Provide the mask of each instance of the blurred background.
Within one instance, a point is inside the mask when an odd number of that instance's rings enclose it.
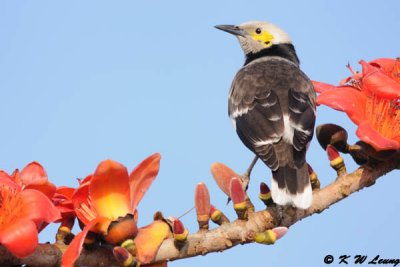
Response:
[[[77,186],[77,179],[93,172],[100,161],[111,158],[124,164],[131,170],[143,159],[154,152],[162,153],[161,171],[139,207],[139,225],[151,223],[153,213],[160,210],[167,216],[179,216],[192,207],[195,185],[201,181],[207,183],[213,203],[231,218],[235,217],[231,204],[226,207],[226,197],[217,187],[210,174],[210,164],[216,161],[223,162],[239,173],[244,173],[253,156],[240,142],[227,115],[227,95],[233,77],[245,60],[236,38],[213,28],[216,24],[237,24],[250,20],[265,20],[277,24],[289,33],[297,50],[303,71],[312,79],[335,84],[351,73],[345,67],[347,63],[359,70],[358,60],[399,56],[399,1],[205,1],[198,2],[179,1],[63,1],[1,1],[0,6],[0,119],[2,126],[0,133],[0,168],[10,172],[35,160],[44,165],[51,181],[57,185]],[[366,255],[373,257],[378,254],[385,258],[399,258],[399,171],[394,171],[379,180],[374,186],[353,195],[320,214],[308,218],[291,227],[287,235],[273,246],[251,245],[238,246],[224,252],[172,262],[169,266],[324,266],[323,260],[326,255]],[[307,157],[317,173],[323,186],[333,182],[335,175],[324,152],[314,138]],[[319,106],[317,124],[331,122],[339,124],[348,130],[351,143],[357,140],[353,123],[344,114]],[[253,172],[249,192],[258,211],[264,207],[258,199],[259,182],[264,181],[270,184],[270,172],[260,161]],[[181,219],[192,233],[198,229],[193,211]],[[52,225],[40,234],[40,240],[53,242],[57,225]],[[350,158],[345,157],[348,171],[358,168]]]

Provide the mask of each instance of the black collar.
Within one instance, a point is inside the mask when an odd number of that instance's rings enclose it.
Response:
[[[267,48],[264,49],[256,53],[250,53],[246,54],[246,60],[244,64],[245,65],[249,64],[251,62],[256,59],[263,57],[270,56],[281,57],[291,61],[297,65],[301,64],[300,63],[295,50],[294,46],[291,44],[286,43],[284,44],[272,45],[271,47]]]

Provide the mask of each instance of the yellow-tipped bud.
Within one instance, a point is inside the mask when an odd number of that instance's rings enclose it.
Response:
[[[178,234],[176,233],[173,234],[175,240],[181,242],[186,241],[189,233],[187,229],[185,228],[183,233]]]
[[[65,226],[60,226],[58,230],[56,236],[56,240],[57,242],[61,242],[66,244],[70,242],[71,240],[68,240],[68,236],[71,239],[73,238],[73,233],[72,235],[71,230],[70,228]]]
[[[342,157],[338,157],[336,158],[331,161],[330,162],[331,166],[336,169],[336,167],[340,165],[341,163],[342,165],[344,161]]]
[[[134,239],[128,239],[124,241],[121,245],[121,247],[127,250],[130,254],[135,255],[136,255],[136,246],[133,240]]]
[[[242,203],[238,203],[234,204],[234,207],[235,211],[242,211],[246,209],[246,202],[240,202]]]
[[[277,236],[275,232],[271,230],[267,230],[267,231],[259,233],[256,234],[255,238],[255,242],[262,244],[266,244],[269,245],[274,244],[277,239]]]
[[[182,222],[177,218],[174,218],[173,223],[173,227],[172,227],[174,239],[179,242],[187,241],[186,240],[188,235],[188,231],[184,226]]]
[[[71,229],[69,227],[65,226],[61,226],[58,230],[58,231],[66,234],[70,234],[71,233]]]
[[[259,199],[263,201],[263,202],[266,206],[271,205],[274,203],[272,199],[271,191],[270,190],[267,184],[263,182],[261,182],[260,185],[260,190]]]
[[[329,157],[331,167],[335,169],[338,175],[339,176],[340,176],[346,173],[346,169],[343,158],[341,157],[339,153],[334,146],[330,145],[328,145],[326,149],[327,155],[328,153],[328,159]]]
[[[212,211],[211,214],[211,220],[214,222],[216,222],[220,220],[222,213],[220,210],[216,209]]]
[[[271,199],[271,192],[270,192],[266,194],[261,194],[260,192],[259,197],[262,201],[266,201],[270,199]]]
[[[316,175],[315,178],[312,178],[310,179],[312,188],[313,190],[316,189],[320,189],[320,182],[318,178],[317,177]]]
[[[218,209],[213,205],[211,205],[210,210],[210,217],[213,222],[219,225],[221,225],[225,223],[229,223],[229,219]]]
[[[234,204],[234,208],[238,216],[238,219],[245,220],[249,219],[248,218],[248,213],[247,204],[245,200],[244,202],[236,203]]]
[[[308,166],[308,171],[311,184],[313,190],[316,189],[320,189],[320,182],[315,171],[312,169],[311,165],[307,164]]]

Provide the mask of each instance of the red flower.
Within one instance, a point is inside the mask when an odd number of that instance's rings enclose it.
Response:
[[[0,244],[4,246],[14,255],[21,258],[29,255],[34,252],[38,244],[38,230],[48,223],[56,221],[60,218],[60,213],[43,193],[33,189],[28,189],[22,190],[21,186],[16,183],[8,177],[3,172],[0,176]]]
[[[315,90],[320,93],[317,99],[317,104],[323,104],[340,111],[344,111],[354,123],[358,125],[357,136],[363,141],[373,146],[377,151],[386,150],[400,150],[400,61],[391,59],[378,59],[368,63],[364,61],[360,61],[362,68],[362,73],[355,73],[350,77],[343,80],[339,86],[335,86],[318,82],[314,82]]]
[[[51,199],[55,193],[56,189],[55,185],[49,182],[46,172],[42,166],[37,162],[30,162],[21,172],[17,169],[10,175],[3,171],[0,171],[0,176],[9,178],[19,185],[23,189],[34,189],[40,191]]]
[[[72,201],[72,197],[76,189],[74,188],[69,187],[65,186],[61,186],[56,188],[56,190],[52,200],[57,209],[60,211],[61,215],[62,218],[58,221],[56,222],[61,222],[61,226],[65,226],[69,228],[70,230],[73,227],[75,218],[75,212],[74,207]]]
[[[138,230],[136,225],[137,219],[136,207],[148,189],[158,173],[159,167],[160,155],[156,153],[146,159],[142,162],[128,175],[127,169],[121,164],[111,160],[106,160],[100,163],[93,175],[90,175],[84,179],[72,197],[72,200],[77,217],[85,227],[82,232],[75,237],[64,254],[62,260],[62,266],[72,266],[80,254],[85,237],[89,231],[100,234],[108,243],[115,245],[120,245],[124,240],[140,237],[140,242],[135,242],[137,247],[138,254],[136,259],[146,261],[150,261],[153,254],[155,254],[159,246],[166,235],[169,229],[167,225],[161,227],[161,222],[157,221],[149,226]],[[156,239],[151,233],[157,232]]]

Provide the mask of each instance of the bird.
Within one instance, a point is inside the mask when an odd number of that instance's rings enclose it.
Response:
[[[306,152],[314,133],[316,113],[316,94],[312,82],[300,68],[300,62],[290,37],[285,31],[270,22],[256,21],[250,21],[239,25],[217,25],[216,28],[236,36],[245,55],[245,62],[241,69],[235,75],[229,92],[228,103],[228,114],[239,137],[243,144],[255,154],[255,160],[260,159],[272,170],[271,194],[273,201],[280,206],[289,205],[299,209],[308,209],[312,203],[312,192],[306,159]]]

